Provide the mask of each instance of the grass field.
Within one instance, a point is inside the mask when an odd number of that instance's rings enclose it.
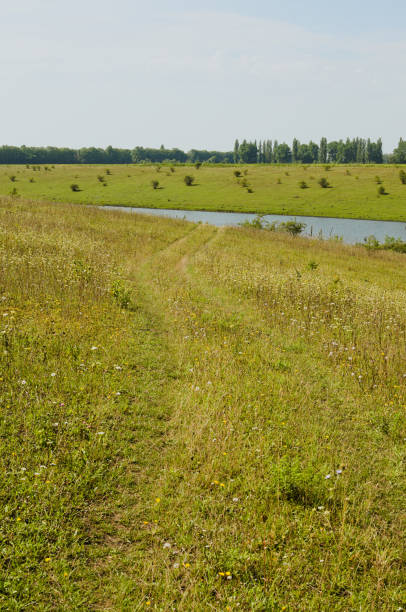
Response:
[[[121,610],[392,611],[406,608],[405,554],[406,370],[406,269],[402,255],[242,228],[224,229],[74,206],[1,199],[0,204],[0,381],[1,549],[0,606],[2,610]]]
[[[81,166],[66,165],[33,170],[24,166],[0,166],[0,195],[8,195],[14,191],[22,197],[52,201],[195,210],[210,210],[373,219],[406,221],[406,186],[401,183],[399,176],[400,168],[393,166],[334,166],[329,167],[292,165],[282,166],[249,166],[229,167],[203,166],[198,170],[193,167],[174,166],[172,172],[170,166]],[[189,174],[195,177],[195,186],[185,186],[184,177]],[[326,178],[331,187],[322,189],[318,183],[321,178]],[[153,189],[150,183],[155,180],[159,182],[159,189]],[[78,185],[79,191],[73,193],[70,187],[73,183]],[[380,187],[385,189],[386,195],[377,195]],[[241,172],[240,179],[234,176],[236,170]],[[302,182],[306,183],[306,188],[299,187]]]

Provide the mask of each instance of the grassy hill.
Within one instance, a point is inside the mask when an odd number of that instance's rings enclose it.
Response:
[[[404,534],[405,530],[406,272],[403,255],[240,228],[224,229],[74,206],[4,199],[0,200],[0,336],[1,545],[0,608],[6,610],[395,610],[406,607]],[[209,172],[231,174],[229,170],[209,170],[198,175],[202,185]],[[59,169],[40,177],[53,182]],[[240,192],[230,176],[230,190]],[[181,183],[178,168],[173,181]]]
[[[399,176],[400,168],[393,166],[304,166],[299,165],[273,166],[258,165],[233,167],[203,166],[198,170],[192,166],[142,166],[67,166],[51,167],[0,166],[0,195],[8,195],[14,192],[24,197],[52,201],[162,208],[178,208],[188,210],[209,210],[357,218],[406,221],[406,186],[401,183]],[[196,181],[193,186],[186,186],[183,179],[187,175],[192,175]],[[324,177],[331,187],[321,188],[318,182]],[[153,189],[151,181],[158,181],[160,187]],[[378,195],[379,188],[384,188],[386,195]],[[77,185],[78,191],[72,192],[70,185]],[[234,172],[239,172],[242,176],[236,177]]]

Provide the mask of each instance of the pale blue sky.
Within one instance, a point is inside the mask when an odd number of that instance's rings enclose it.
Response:
[[[250,0],[163,1],[111,0],[17,0],[0,6],[0,75],[1,143],[14,144],[72,146],[177,146],[184,148],[231,149],[235,138],[291,140],[295,136],[304,141],[325,136],[330,139],[350,136],[383,137],[385,151],[391,150],[400,136],[406,137],[405,113],[406,87],[406,3],[402,0],[342,0],[338,3],[316,0]]]

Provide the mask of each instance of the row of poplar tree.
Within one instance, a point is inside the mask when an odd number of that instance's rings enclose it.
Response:
[[[384,162],[384,157],[381,138],[374,142],[369,139],[358,138],[328,142],[326,138],[322,138],[319,144],[312,141],[308,143],[302,143],[295,138],[291,146],[285,143],[269,140],[249,142],[245,140],[240,144],[238,140],[235,141],[233,156],[235,163],[303,163],[307,164],[318,163],[374,163],[379,164]]]

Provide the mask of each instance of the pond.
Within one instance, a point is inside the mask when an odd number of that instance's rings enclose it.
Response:
[[[373,235],[382,243],[387,235],[406,241],[406,222],[381,221],[340,218],[333,218],[298,216],[264,215],[263,219],[269,222],[295,220],[306,224],[303,235],[319,237],[326,239],[337,236],[347,243],[352,244],[363,242],[364,238]],[[119,210],[129,213],[140,213],[168,217],[184,219],[188,221],[206,223],[217,226],[237,226],[245,221],[252,221],[258,215],[245,213],[202,211],[192,211],[168,209],[137,208],[117,206],[102,206],[99,208]]]

